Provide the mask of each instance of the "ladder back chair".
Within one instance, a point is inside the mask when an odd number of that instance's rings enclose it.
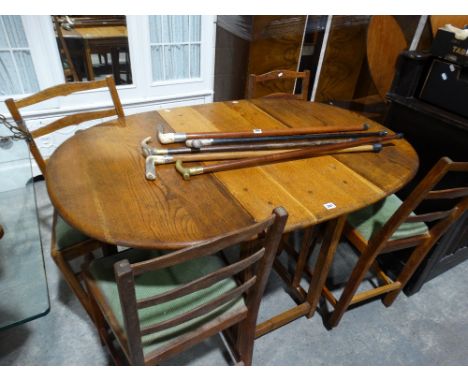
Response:
[[[264,96],[266,98],[284,98],[297,99],[306,101],[308,98],[310,79],[310,71],[308,70],[301,72],[286,70],[275,70],[259,75],[252,74],[249,76],[247,92],[247,98],[250,99],[255,98],[258,90],[258,84],[261,84],[271,90],[271,93]],[[301,93],[296,95],[291,93],[284,93],[279,85],[279,81],[290,80],[296,80],[300,78],[302,82],[301,87]]]
[[[65,77],[67,79],[71,78],[73,82],[74,81],[79,81],[81,80],[78,75],[76,70],[66,41],[63,35],[61,23],[57,16],[52,16],[52,18],[57,36],[61,47],[60,52],[62,61],[62,65]]]
[[[386,307],[391,305],[405,286],[430,250],[439,239],[462,214],[468,209],[468,186],[446,189],[437,188],[438,184],[448,172],[468,172],[468,162],[454,162],[443,156],[403,202],[394,194],[382,201],[348,216],[347,225],[345,232],[346,237],[360,253],[360,257],[355,265],[339,299],[335,299],[334,295],[326,287],[322,293],[335,308],[327,321],[327,326],[331,328],[337,326],[343,315],[350,305],[358,303],[383,295],[383,302]],[[376,261],[378,255],[406,248],[413,248],[404,266],[397,276],[392,279],[379,268]],[[428,206],[431,211],[417,215],[413,212],[421,203],[430,200],[451,200],[454,206],[447,210]],[[373,289],[357,293],[357,289],[372,266],[382,284]]]
[[[76,82],[61,84],[42,90],[37,93],[20,100],[7,99],[5,102],[18,128],[29,134],[31,138],[28,142],[30,150],[39,167],[44,175],[46,172],[46,163],[33,139],[52,133],[64,127],[80,124],[84,122],[113,116],[124,117],[123,109],[112,76],[107,76],[105,79],[87,82]],[[20,109],[60,96],[66,96],[77,92],[101,88],[108,87],[113,103],[113,107],[108,109],[90,112],[84,112],[63,117],[45,126],[30,132],[20,112]]]
[[[45,89],[35,94],[19,100],[7,99],[5,102],[18,128],[29,136],[28,143],[30,151],[45,176],[47,171],[46,161],[42,156],[36,144],[34,139],[54,132],[62,128],[84,122],[112,116],[124,117],[124,113],[115,85],[113,78],[109,76],[102,80],[91,82],[79,82],[62,84]],[[92,251],[101,248],[105,254],[115,253],[116,247],[92,239],[68,225],[54,210],[52,228],[51,256],[62,273],[65,280],[77,297],[87,312],[90,313],[88,298],[85,290],[80,281],[81,272],[74,272],[70,262],[74,259],[88,254]],[[63,117],[45,126],[31,132],[28,129],[21,113],[20,109],[60,96],[66,96],[76,92],[94,89],[108,87],[113,103],[113,107],[108,109],[90,112],[84,112]]]
[[[222,332],[237,363],[251,365],[257,317],[260,303],[287,218],[287,212],[279,206],[268,219],[231,233],[226,234],[180,250],[164,254],[131,249],[114,256],[96,259],[91,262],[84,273],[94,315],[93,320],[103,343],[107,346],[115,363],[120,364],[119,352],[124,354],[130,365],[151,365],[159,363],[217,333]],[[261,237],[262,244],[260,249],[248,255],[240,254],[236,259],[226,262],[223,255],[223,250],[256,237]],[[119,346],[114,346],[115,338]]]

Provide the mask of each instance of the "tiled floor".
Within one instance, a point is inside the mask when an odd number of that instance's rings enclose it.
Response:
[[[378,300],[347,312],[339,326],[331,331],[326,330],[318,313],[311,319],[302,318],[255,341],[254,365],[468,365],[468,262],[465,262],[426,284],[420,292],[409,298],[402,294],[391,308],[385,308]],[[50,228],[52,212],[43,181],[36,184],[37,190],[41,228],[51,304],[50,314],[26,324],[0,332],[0,365],[110,365],[106,351],[102,348],[92,325],[81,306],[63,281],[49,255]],[[228,365],[230,361],[219,337],[213,337],[208,341],[168,361],[167,365]],[[261,320],[292,305],[292,301],[284,291],[276,276],[272,276],[262,304],[260,315]],[[354,257],[349,247],[343,243],[337,256],[341,267]]]

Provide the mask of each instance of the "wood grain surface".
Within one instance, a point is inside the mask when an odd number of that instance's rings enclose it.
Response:
[[[147,182],[144,172],[144,160],[139,145],[142,138],[155,135],[156,125],[160,119],[158,113],[152,112],[128,117],[123,121],[113,121],[84,131],[68,140],[56,150],[48,162],[46,181],[51,200],[65,220],[82,232],[101,241],[125,246],[143,248],[179,248],[201,239],[212,237],[224,232],[240,228],[253,222],[251,218],[213,177],[204,177],[190,182],[184,182],[172,166],[162,166],[157,170],[160,177],[157,182]]]
[[[307,16],[300,16],[289,15],[285,16],[271,15],[258,15],[253,17],[252,36],[252,40],[250,46],[248,66],[248,74],[263,74],[276,69],[297,71],[299,67],[300,54],[305,28]],[[293,93],[295,80],[283,80],[281,81],[271,81],[261,84],[256,88],[255,97],[259,97],[271,93]]]
[[[333,16],[330,32],[325,53],[315,96],[315,101],[348,100],[353,99],[358,85],[362,65],[365,59],[366,45],[366,31],[368,23],[368,16]]]
[[[120,38],[127,37],[127,26],[98,26],[88,27],[78,26],[73,29],[69,31],[62,28],[62,33],[65,38],[95,39],[114,38]]]
[[[390,88],[395,72],[396,61],[400,53],[408,46],[403,32],[394,16],[372,16],[367,31],[367,59],[371,76],[378,91],[380,96],[385,99],[387,93]]]
[[[274,207],[283,206],[289,213],[286,231],[332,219],[370,204],[399,189],[411,179],[418,167],[417,154],[406,141],[400,140],[376,153],[342,154],[203,175],[185,182],[171,164],[158,166],[159,178],[152,183],[144,179],[144,159],[140,152],[139,143],[145,136],[151,136],[156,142],[156,124],[162,124],[178,132],[250,130],[254,128],[278,129],[368,122],[375,131],[383,127],[349,111],[322,104],[291,100],[255,99],[184,107],[140,114],[91,128],[65,142],[49,159],[46,181],[52,202],[66,221],[83,232],[102,241],[134,247],[151,248],[177,248],[267,218]],[[335,207],[327,210],[325,203],[333,203]]]

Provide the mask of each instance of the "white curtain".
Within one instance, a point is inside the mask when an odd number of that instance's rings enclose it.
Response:
[[[200,77],[200,69],[201,21],[201,16],[173,16],[166,15],[162,16],[149,16],[153,81],[159,81],[196,78]]]
[[[20,16],[0,16],[0,95],[12,95],[28,93],[32,93],[38,91],[39,87],[22,21]]]

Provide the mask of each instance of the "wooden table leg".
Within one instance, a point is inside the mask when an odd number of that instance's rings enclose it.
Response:
[[[88,40],[84,38],[84,56],[87,74],[87,78],[89,82],[95,79],[94,74],[91,56],[91,51]]]
[[[292,284],[293,278],[289,278],[284,274],[285,270],[277,264],[275,269],[280,272],[281,277],[295,293],[295,298],[300,298],[302,294],[303,301],[296,306],[281,313],[257,325],[256,328],[255,339],[305,315],[308,318],[312,317],[318,304],[322,291],[324,285],[338,245],[346,219],[346,215],[337,218],[327,223],[324,234],[319,256],[317,260],[309,288],[306,294],[298,284],[295,288]],[[305,236],[307,246],[310,250],[310,246],[316,233],[315,227]],[[302,270],[306,264],[302,262]]]
[[[310,310],[307,314],[307,318],[311,318],[315,312],[331,265],[338,245],[341,237],[345,221],[346,221],[346,215],[343,215],[327,223],[320,251],[320,253],[315,265],[312,279],[308,291],[306,299],[310,306]]]
[[[112,69],[115,82],[118,85],[122,83],[120,76],[120,62],[119,51],[117,47],[112,47],[111,51]]]

